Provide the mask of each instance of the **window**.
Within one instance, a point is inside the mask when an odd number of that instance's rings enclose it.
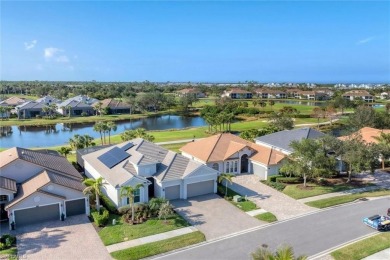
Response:
[[[6,195],[0,195],[0,202],[7,202],[8,200],[8,196]]]
[[[230,165],[230,172],[234,172],[234,162],[231,162]]]
[[[134,194],[134,203],[139,203],[140,201],[140,189],[139,189],[135,191]],[[129,198],[127,198],[127,204],[130,204]]]
[[[234,172],[237,172],[237,167],[238,163],[236,160],[234,163]]]
[[[229,162],[226,162],[226,172],[229,173]]]
[[[212,166],[212,169],[219,171],[219,164],[218,163],[214,163]]]

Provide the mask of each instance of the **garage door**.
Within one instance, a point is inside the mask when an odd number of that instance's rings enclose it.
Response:
[[[213,180],[209,180],[211,181],[200,182],[198,183],[188,184],[187,189],[187,195],[188,199],[190,197],[198,196],[206,194],[214,193],[214,185],[215,181]]]
[[[179,199],[180,197],[180,185],[175,186],[167,187],[165,189],[165,198],[169,200]]]
[[[65,202],[66,206],[66,215],[67,217],[75,215],[85,214],[86,211],[85,206],[85,199],[79,199],[77,200],[67,201]]]
[[[15,210],[15,223],[17,227],[23,226],[31,224],[38,223],[51,220],[59,220],[60,218],[59,208],[59,204],[52,204],[54,205],[42,206],[32,208],[20,210]]]
[[[258,176],[259,176],[261,180],[266,180],[267,178],[267,169],[264,167],[259,165],[253,164],[253,173]]]

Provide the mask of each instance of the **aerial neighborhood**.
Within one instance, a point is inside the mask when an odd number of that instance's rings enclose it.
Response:
[[[79,260],[129,260],[148,259],[173,260],[390,260],[390,54],[389,1],[160,1],[1,1],[0,96],[0,259]]]

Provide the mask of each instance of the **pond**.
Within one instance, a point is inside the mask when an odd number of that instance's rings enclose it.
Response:
[[[92,130],[94,123],[88,123],[84,124],[58,124],[43,126],[0,126],[0,148],[8,148],[16,146],[28,148],[39,147],[57,146],[67,144],[72,137],[76,134],[82,135],[87,134],[95,138],[100,138],[100,134]],[[206,123],[202,117],[188,117],[173,115],[166,115],[139,119],[138,119],[134,119],[122,121],[116,121],[117,130],[111,133],[111,135],[118,134],[126,130],[130,130],[138,128],[144,128],[148,130],[156,130],[179,129],[190,127],[206,126]]]

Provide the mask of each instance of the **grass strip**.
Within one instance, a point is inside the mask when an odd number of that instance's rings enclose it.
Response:
[[[277,219],[275,215],[269,212],[266,212],[255,216],[254,217],[262,221],[268,222],[270,222],[268,223],[277,221]]]
[[[361,259],[374,254],[383,250],[390,248],[390,231],[385,233],[381,233],[375,236],[362,240],[340,249],[335,251],[331,253],[332,257],[336,260],[353,259]]]
[[[384,190],[380,190],[369,192],[358,193],[349,195],[345,195],[334,197],[329,198],[315,201],[307,202],[306,205],[318,208],[324,208],[342,204],[354,201],[358,199],[369,197],[377,197],[390,195],[390,190],[388,190],[382,189]]]
[[[154,242],[131,248],[114,252],[110,255],[115,259],[122,260],[131,260],[140,259],[159,254],[167,252],[205,241],[205,235],[199,231],[198,231],[183,235],[160,241]]]

